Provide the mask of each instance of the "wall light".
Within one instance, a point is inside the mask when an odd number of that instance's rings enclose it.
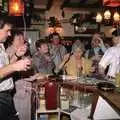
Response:
[[[113,24],[120,25],[120,12],[119,14],[120,10],[120,1],[118,0],[102,0],[103,5],[102,8],[107,10],[104,11],[104,13],[101,14],[100,12],[98,13],[97,14],[96,18],[96,22],[100,23],[101,22],[104,20],[104,23],[108,23],[108,24],[112,22]],[[103,14],[103,16],[101,15]]]
[[[60,22],[57,18],[53,17],[50,17],[49,20],[49,24],[48,22],[49,26],[48,31],[50,34],[53,33],[61,33],[62,29],[62,26]]]
[[[101,16],[103,15],[99,12],[97,13],[96,18],[96,22],[99,23],[101,23],[104,19],[104,23],[107,23],[108,24],[112,21],[113,24],[115,24],[119,25],[120,23],[120,15],[117,10],[115,12],[111,13],[110,10],[106,10],[103,14],[105,16]]]
[[[101,22],[103,18],[102,17],[101,13],[99,12],[98,11],[96,18],[96,22]]]
[[[24,12],[24,3],[20,0],[9,0],[9,15],[17,16],[21,16]]]
[[[114,21],[116,21],[116,22],[120,21],[120,14],[117,12],[115,12],[113,16]]]
[[[109,20],[111,18],[111,14],[110,10],[106,10],[104,13],[104,19]]]

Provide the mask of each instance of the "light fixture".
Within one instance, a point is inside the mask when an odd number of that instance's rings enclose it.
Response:
[[[111,18],[111,14],[110,10],[106,10],[104,13],[104,19],[109,20]]]
[[[104,13],[104,18],[100,12],[97,13],[96,18],[96,22],[99,22],[97,23],[102,22],[103,18],[105,19],[103,20],[110,20],[111,18],[111,14],[110,10],[106,10]]]
[[[24,12],[24,3],[20,0],[9,0],[9,15],[16,16],[21,16]]]
[[[48,31],[50,34],[54,33],[54,28],[53,27],[49,27],[48,30]]]
[[[118,12],[115,12],[113,16],[114,21],[119,22],[120,20],[120,16]]]
[[[59,33],[60,34],[62,30],[62,26],[60,22],[57,18],[53,17],[50,17],[49,20],[49,24],[48,22],[49,26],[48,31],[50,34],[55,33]]]
[[[99,12],[98,11],[96,18],[96,22],[101,22],[103,18],[102,17],[101,13]]]
[[[111,13],[110,10],[106,10],[103,14],[105,16],[102,16],[102,15],[99,11],[96,16],[96,21],[97,23],[101,23],[103,20],[105,24],[108,24],[113,23],[115,26],[115,24],[119,25],[120,23],[120,15],[117,10],[115,12],[115,9],[113,13],[113,10]]]
[[[102,8],[103,6],[105,10],[103,11],[105,12],[101,14],[100,12],[97,13],[96,18],[96,22],[100,23],[100,22],[104,21],[105,25],[106,23],[109,24],[113,23],[115,26],[115,24],[118,25],[120,24],[120,12],[119,14],[120,8],[120,1],[116,0],[101,0],[103,1],[103,5]],[[103,16],[101,15],[103,14]]]
[[[59,35],[62,31],[62,27],[50,27],[49,26],[48,31],[50,34],[55,33],[59,33]]]

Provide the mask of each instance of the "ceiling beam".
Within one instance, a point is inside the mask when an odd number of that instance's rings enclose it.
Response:
[[[102,6],[98,4],[82,4],[74,3],[70,3],[66,5],[65,4],[63,8],[68,7],[66,8],[100,8]],[[88,7],[88,6],[89,6],[90,7]]]
[[[87,1],[86,3],[87,0],[78,0],[78,2],[70,2],[70,0],[64,0],[63,4],[62,4],[61,8],[89,8],[87,7],[92,8],[101,8],[102,4],[102,0],[98,0],[98,1],[92,4],[87,4]]]
[[[72,8],[88,8],[89,5],[89,8],[100,8],[100,5],[92,5],[80,4],[75,4],[71,3],[73,4],[69,4],[63,7]]]
[[[47,5],[47,9],[48,11],[51,7],[53,3],[53,0],[48,0]]]
[[[61,9],[65,8],[63,7],[66,6],[68,3],[69,5],[70,0],[64,0],[62,6],[61,4]]]
[[[46,11],[45,9],[39,8],[33,8],[33,12],[37,12],[38,14],[38,12],[42,13]]]

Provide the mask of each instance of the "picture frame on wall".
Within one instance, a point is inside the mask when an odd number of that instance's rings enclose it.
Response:
[[[44,25],[45,23],[45,16],[43,11],[43,13],[35,12],[37,13],[33,14],[31,21],[31,25]]]
[[[74,30],[75,34],[94,34],[94,33],[99,31],[99,25],[96,23],[86,22],[82,24],[79,26],[75,26],[74,24]]]
[[[77,34],[94,34],[95,32],[99,32],[99,28],[100,26],[97,22],[96,24],[95,15],[94,14],[89,12],[90,13],[81,13],[77,14],[76,18],[75,16],[73,20],[77,21],[74,23],[74,33]]]

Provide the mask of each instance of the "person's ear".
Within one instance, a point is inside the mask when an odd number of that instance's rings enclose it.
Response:
[[[39,52],[40,48],[40,47],[38,47],[37,49]]]

